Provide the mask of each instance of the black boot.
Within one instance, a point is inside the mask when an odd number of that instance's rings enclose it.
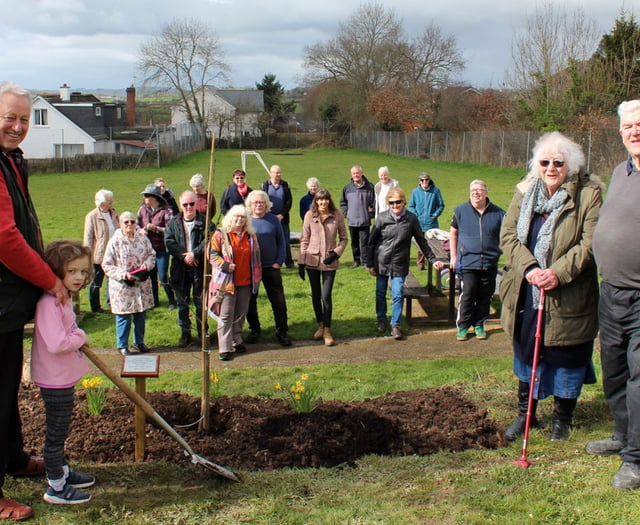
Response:
[[[554,441],[559,440],[564,440],[568,439],[571,428],[573,413],[577,403],[577,398],[560,398],[554,395],[554,409],[552,421],[552,429],[550,435],[550,440]]]
[[[505,438],[509,441],[513,441],[523,434],[525,428],[530,384],[525,382],[519,381],[518,388],[518,414],[516,419],[512,425],[505,431]],[[537,400],[534,399],[532,403],[532,408],[531,427],[538,427],[538,422],[535,415],[537,407]]]

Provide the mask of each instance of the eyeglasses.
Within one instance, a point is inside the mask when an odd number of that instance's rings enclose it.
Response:
[[[544,167],[548,167],[552,162],[555,168],[560,168],[564,166],[565,162],[560,160],[555,160],[551,161],[551,160],[544,159],[539,161],[540,166]]]
[[[194,202],[187,202],[180,204],[184,207],[188,207],[195,206],[196,203]]]
[[[420,180],[420,182],[427,182],[431,179],[426,178],[422,178],[418,180]]]
[[[401,200],[396,200],[392,201],[388,201],[388,204],[392,206],[397,205],[403,204],[403,201]]]
[[[126,220],[122,222],[126,225],[129,224],[134,224],[137,222],[134,220]]]

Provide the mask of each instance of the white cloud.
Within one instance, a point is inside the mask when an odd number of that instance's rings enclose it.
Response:
[[[31,89],[55,89],[64,82],[80,87],[124,88],[134,81],[141,83],[141,74],[136,71],[136,54],[141,43],[176,18],[193,17],[208,23],[218,34],[226,52],[226,60],[232,68],[230,79],[235,86],[252,86],[268,72],[274,73],[286,88],[295,87],[302,75],[303,47],[332,38],[339,27],[361,4],[361,0],[323,0],[319,2],[303,2],[296,0],[159,0],[152,2],[120,0],[24,0],[12,6],[11,19],[5,17],[0,23],[0,60],[3,78],[14,80]],[[510,60],[510,48],[514,31],[523,26],[527,17],[537,6],[525,7],[512,0],[433,0],[395,0],[384,5],[395,10],[408,34],[418,35],[426,25],[434,21],[445,33],[454,35],[468,63],[462,79],[479,86],[499,86]],[[588,16],[597,20],[605,33],[611,29],[622,7],[598,0],[555,0],[555,4],[569,10],[580,6]]]

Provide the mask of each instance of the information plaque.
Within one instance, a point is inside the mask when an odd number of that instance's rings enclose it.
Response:
[[[120,377],[159,377],[159,355],[144,354],[146,355],[128,355],[124,357]]]

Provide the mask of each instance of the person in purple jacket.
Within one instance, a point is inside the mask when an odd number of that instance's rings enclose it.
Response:
[[[34,383],[39,387],[46,413],[46,429],[44,445],[44,462],[49,486],[44,495],[44,501],[53,504],[76,504],[90,501],[91,495],[79,489],[92,486],[95,482],[94,476],[71,471],[67,462],[64,446],[68,435],[73,412],[75,384],[90,370],[80,347],[88,342],[85,332],[78,327],[71,300],[57,305],[55,296],[43,294],[37,303],[34,324],[34,332],[31,359],[31,376]],[[91,275],[91,264],[90,249],[80,242],[62,239],[48,244],[43,257],[54,272],[61,280],[70,295],[77,292],[89,283]]]

